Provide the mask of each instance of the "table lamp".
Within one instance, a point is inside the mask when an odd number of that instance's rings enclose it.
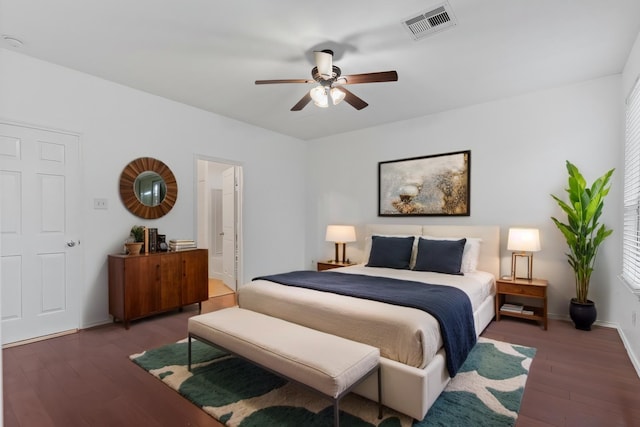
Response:
[[[355,227],[347,225],[327,225],[325,241],[334,242],[335,244],[335,263],[339,263],[339,245],[342,245],[342,262],[346,263],[346,243],[356,241]]]
[[[520,278],[530,280],[532,279],[533,253],[541,249],[538,229],[530,228],[509,228],[507,250],[514,251],[512,254],[512,258],[511,275],[512,279]],[[517,257],[522,257],[527,258],[528,268],[528,272],[526,277],[517,277],[516,268],[516,263]]]

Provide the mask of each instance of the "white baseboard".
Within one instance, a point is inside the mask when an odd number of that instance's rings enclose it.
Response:
[[[2,349],[5,349],[24,345],[46,340],[59,337],[76,333],[80,330],[77,329],[68,330],[43,336],[36,337],[20,341],[9,343],[2,345]]]
[[[633,352],[629,342],[623,330],[617,326],[616,327],[629,357],[639,377],[640,377],[640,361]]]
[[[597,320],[593,323],[596,325],[611,328],[618,329],[618,324],[613,322]],[[572,322],[571,318],[567,315],[563,315],[552,313],[548,313],[548,318],[550,319],[561,320]]]
[[[108,324],[113,323],[113,320],[110,315],[107,319],[100,320],[85,324],[81,325],[80,330],[93,328],[95,327],[102,326]]]

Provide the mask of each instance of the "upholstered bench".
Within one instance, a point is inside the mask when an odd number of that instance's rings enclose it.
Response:
[[[237,307],[233,307],[192,317],[188,321],[189,342],[188,347],[188,364],[191,371],[191,340],[195,339],[229,352],[278,375],[315,390],[333,401],[335,426],[339,426],[339,401],[354,387],[374,372],[378,372],[378,392],[379,418],[382,418],[381,385],[379,366],[380,358],[379,349],[262,314]]]

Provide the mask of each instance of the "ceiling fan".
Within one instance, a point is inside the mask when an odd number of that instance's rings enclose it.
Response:
[[[255,85],[268,84],[295,83],[319,83],[315,87],[305,94],[300,101],[292,107],[290,111],[301,111],[312,99],[315,105],[323,108],[328,107],[330,97],[334,106],[343,100],[358,110],[362,109],[368,106],[366,102],[348,90],[344,86],[350,84],[355,84],[398,81],[397,71],[376,72],[343,76],[339,67],[333,65],[333,51],[328,50],[314,51],[316,65],[311,72],[313,80],[303,79],[256,80]]]

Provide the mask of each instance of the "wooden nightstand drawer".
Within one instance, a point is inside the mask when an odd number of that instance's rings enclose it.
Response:
[[[497,283],[498,287],[498,292],[502,294],[518,295],[536,297],[543,298],[546,293],[546,287],[531,285],[526,285],[506,283],[498,281]]]
[[[322,271],[341,267],[345,267],[355,265],[355,263],[346,262],[344,263],[340,262],[328,261],[326,262],[317,262],[317,271]]]

